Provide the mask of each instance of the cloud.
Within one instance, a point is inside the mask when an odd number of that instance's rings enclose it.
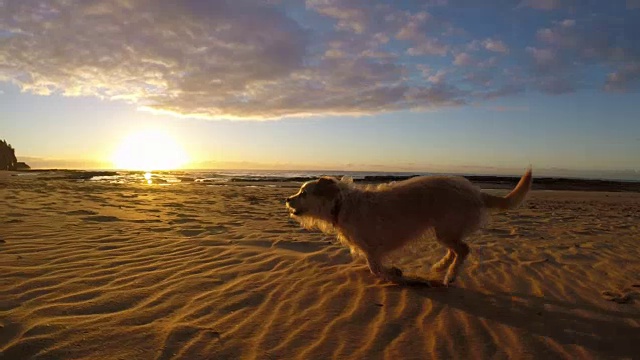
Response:
[[[543,28],[537,31],[536,37],[542,42],[547,44],[565,48],[576,47],[584,40],[582,34],[574,29],[575,24],[575,20],[565,20],[559,23],[558,23],[552,28]]]
[[[412,88],[407,95],[408,99],[419,99],[428,98],[432,101],[442,106],[455,106],[467,104],[466,95],[467,97],[467,92],[458,88],[458,87],[441,83],[439,83],[429,88]]]
[[[427,78],[431,74],[433,70],[430,66],[423,64],[417,64],[416,67],[417,70],[419,70],[423,78]]]
[[[431,89],[432,85],[409,83],[405,77],[405,64],[392,61],[397,55],[379,47],[398,35],[406,19],[412,19],[418,27],[427,26],[425,13],[413,14],[398,10],[376,30],[370,22],[373,11],[382,16],[386,12],[355,1],[308,1],[308,8],[320,15],[336,19],[337,32],[322,38],[292,19],[279,7],[263,2],[216,2],[192,0],[177,2],[144,0],[84,1],[5,0],[5,9],[0,16],[0,29],[11,33],[0,41],[0,80],[15,82],[23,91],[44,95],[58,93],[69,96],[91,96],[133,102],[142,109],[211,118],[267,118],[321,114],[361,114],[410,108],[421,108],[459,103],[460,99],[444,99],[440,89]],[[445,54],[448,47],[435,39],[416,33],[406,35],[410,54]]]
[[[565,56],[574,60],[607,62],[616,61],[622,61],[632,58],[640,58],[640,40],[634,34],[640,30],[640,24],[614,17],[602,15],[595,15],[580,21],[569,19],[554,23],[551,27],[539,29],[536,34],[538,40],[546,45],[565,52]]]
[[[467,66],[472,64],[472,59],[470,55],[466,53],[460,53],[454,56],[454,65],[459,66]]]
[[[477,65],[478,68],[483,68],[485,69],[494,68],[498,65],[499,61],[497,57],[493,56],[488,58],[484,60],[480,61]]]
[[[552,64],[556,61],[556,57],[554,52],[550,49],[541,49],[533,47],[527,47],[526,50],[532,57],[537,65],[542,66],[546,66]]]
[[[427,80],[432,83],[435,84],[441,84],[445,83],[446,76],[448,72],[448,71],[441,69],[435,73],[435,74],[427,76]]]
[[[520,3],[520,6],[522,6],[531,8],[539,10],[543,10],[547,11],[557,9],[562,6],[562,0],[525,0]]]
[[[491,106],[485,107],[489,110],[499,112],[524,112],[529,111],[529,107],[527,106],[501,106],[497,105],[495,106]]]
[[[640,0],[626,0],[626,7],[629,11],[630,10],[640,9]]]
[[[346,1],[340,0],[306,0],[307,7],[314,10],[320,14],[333,18],[337,20],[335,27],[340,30],[349,30],[359,34],[364,33],[368,26],[370,21],[370,6],[367,6],[366,0],[350,0]]]
[[[444,56],[450,51],[450,46],[444,43],[439,39],[431,34],[438,32],[449,32],[453,31],[452,25],[435,18],[430,14],[424,11],[413,14],[402,12],[385,16],[390,29],[396,29],[395,38],[399,40],[407,41],[412,44],[406,53],[413,56],[432,55]]]
[[[503,97],[516,95],[522,93],[527,89],[523,84],[513,83],[502,84],[499,88],[492,90],[477,92],[476,97],[486,100],[491,100]]]
[[[475,71],[477,72],[472,72],[464,75],[464,79],[469,82],[476,85],[481,86],[489,86],[491,82],[494,78],[494,76],[491,72],[485,71]]]
[[[608,74],[605,86],[605,90],[616,92],[624,92],[640,88],[640,61],[626,64],[614,72]]]
[[[567,28],[569,28],[575,26],[576,23],[575,20],[571,19],[565,19],[559,23],[562,27]]]
[[[449,46],[442,43],[437,40],[433,39],[424,39],[415,46],[408,49],[407,52],[408,55],[416,56],[427,55],[436,55],[443,56],[447,54],[450,48]]]
[[[306,49],[306,32],[296,23],[271,7],[192,1],[179,2],[131,1],[24,1],[6,0],[9,11],[3,11],[0,19],[3,28],[9,28],[13,35],[1,41],[0,61],[5,79],[9,78],[25,91],[46,95],[57,92],[67,95],[89,95],[117,99],[126,99],[152,107],[166,108],[166,104],[178,112],[213,115],[253,115],[244,99],[264,96],[264,86],[288,77],[302,68]]]
[[[561,1],[525,1],[516,9],[505,0],[493,1],[487,20],[495,24],[495,30],[476,32],[458,10],[470,4],[469,0],[449,1],[439,0],[401,5],[394,2],[358,0],[309,0],[302,2],[263,0],[211,1],[201,0],[0,0],[0,81],[10,81],[27,93],[43,95],[88,96],[127,102],[148,111],[212,119],[261,119],[329,114],[357,115],[400,110],[454,106],[535,90],[556,95],[590,86],[610,91],[636,91],[636,65],[640,60],[640,40],[632,35],[640,31],[639,23],[586,8],[590,15],[564,11]],[[537,13],[539,9],[560,12],[539,21],[549,21],[538,28],[522,25],[523,37],[509,37],[508,46],[502,38],[512,27],[503,19]],[[601,68],[600,83],[584,81],[589,67]],[[520,39],[535,39],[527,44]]]
[[[530,84],[544,93],[556,95],[564,94],[573,92],[577,90],[578,75],[566,58],[560,57],[555,50],[548,48],[527,47],[526,51],[531,57],[533,61],[531,68],[533,75],[527,80]]]
[[[533,84],[545,93],[560,94],[576,91],[582,87],[589,86],[589,82],[585,80],[585,73],[591,69],[598,67],[611,69],[602,88],[609,91],[628,91],[636,89],[637,65],[640,61],[640,40],[632,35],[640,31],[640,25],[636,22],[627,21],[602,14],[596,14],[580,20],[570,19],[554,22],[552,26],[538,29],[536,33],[538,44],[526,48],[526,52],[531,56],[532,61],[531,68],[534,73]]]
[[[504,53],[508,53],[509,51],[507,45],[503,42],[499,40],[491,39],[487,39],[483,41],[483,45],[485,49],[493,52]]]

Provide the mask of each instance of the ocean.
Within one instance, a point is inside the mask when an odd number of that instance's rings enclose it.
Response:
[[[278,171],[256,170],[191,170],[169,171],[155,171],[151,172],[139,171],[86,170],[31,170],[17,173],[16,176],[37,178],[48,180],[57,179],[61,180],[115,183],[136,183],[173,184],[187,183],[202,184],[221,184],[231,182],[282,182],[311,180],[323,175],[339,177],[347,176],[355,180],[390,178],[402,178],[419,175],[429,175],[430,173],[343,171]]]
[[[334,176],[340,178],[344,176],[349,177],[357,182],[361,181],[373,183],[396,181],[419,175],[437,175],[433,173],[421,172],[386,172],[364,171],[299,171],[267,170],[190,170],[145,172],[141,171],[91,170],[31,170],[14,173],[14,176],[43,180],[55,180],[120,184],[141,184],[167,186],[176,185],[204,185],[215,186],[235,184],[244,184],[248,186],[275,186],[290,182],[302,182],[315,179],[323,175]],[[545,190],[619,191],[640,191],[640,181],[636,180],[574,177],[536,176],[534,172],[534,189]],[[508,176],[496,175],[459,174],[443,174],[447,175],[463,175],[473,182],[489,188],[512,188],[519,181],[520,175]]]

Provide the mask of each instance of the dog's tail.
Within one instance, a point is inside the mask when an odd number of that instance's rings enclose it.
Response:
[[[527,195],[531,187],[532,181],[532,171],[530,167],[522,177],[514,189],[507,195],[503,197],[496,196],[485,193],[482,193],[482,200],[486,208],[490,208],[506,210],[515,208],[523,202]]]

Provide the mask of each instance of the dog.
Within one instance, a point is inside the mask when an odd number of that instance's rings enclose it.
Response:
[[[512,191],[504,197],[496,196],[483,192],[464,177],[450,176],[420,176],[397,182],[375,186],[359,186],[350,181],[339,180],[332,177],[324,177],[304,183],[296,194],[287,198],[285,203],[291,217],[300,222],[302,226],[309,229],[316,228],[324,232],[337,234],[339,240],[350,248],[353,255],[365,257],[370,272],[386,281],[402,283],[402,271],[396,267],[387,268],[382,265],[385,256],[414,240],[422,238],[430,231],[434,232],[436,240],[448,249],[445,256],[431,268],[439,272],[447,271],[443,283],[447,286],[455,280],[462,265],[470,251],[464,239],[485,225],[489,209],[509,210],[518,207],[525,199],[531,187],[533,171],[529,168]]]

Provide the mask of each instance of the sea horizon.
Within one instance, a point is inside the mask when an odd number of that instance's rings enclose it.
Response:
[[[17,172],[22,174],[53,173],[58,172],[69,174],[71,178],[75,178],[74,173],[84,180],[107,181],[123,179],[138,180],[136,176],[141,177],[148,172],[160,181],[165,180],[172,183],[189,181],[198,182],[241,181],[279,181],[312,179],[322,176],[349,177],[354,180],[375,179],[379,180],[390,179],[390,180],[416,176],[446,175],[482,178],[518,178],[522,175],[514,172],[499,173],[479,172],[394,171],[358,170],[336,170],[328,169],[324,170],[242,169],[188,169],[152,170],[99,169],[36,168]],[[590,174],[586,171],[582,174],[578,171],[573,171],[569,174],[555,173],[547,168],[537,172],[534,167],[534,178],[598,181],[630,182],[635,183],[640,182],[640,174],[629,171],[611,171],[610,173]]]

